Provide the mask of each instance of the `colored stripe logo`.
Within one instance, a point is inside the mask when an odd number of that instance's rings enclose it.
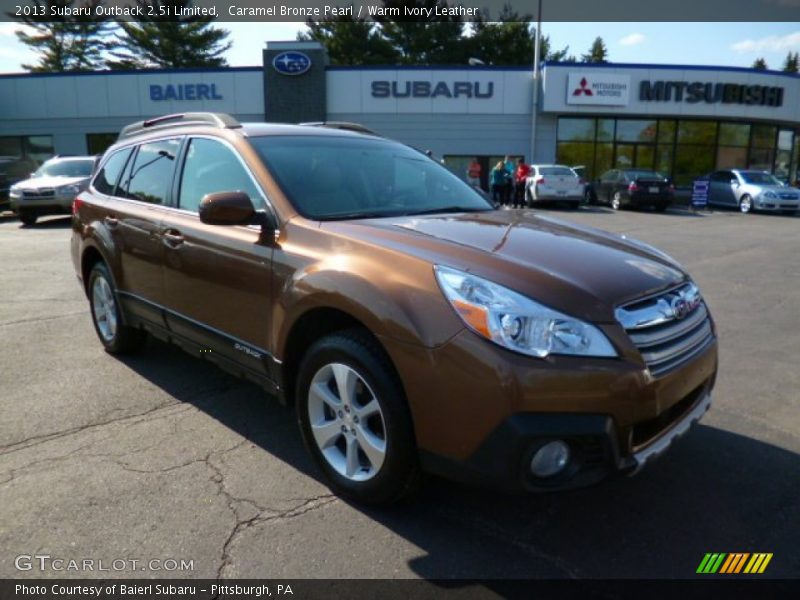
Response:
[[[699,574],[763,574],[772,558],[774,553],[706,553],[696,571]]]

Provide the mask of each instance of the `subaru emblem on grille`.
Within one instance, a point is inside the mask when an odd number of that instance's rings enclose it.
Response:
[[[670,303],[674,317],[674,318],[679,320],[685,318],[689,314],[690,310],[690,305],[688,301],[682,296],[677,296],[672,299]]]

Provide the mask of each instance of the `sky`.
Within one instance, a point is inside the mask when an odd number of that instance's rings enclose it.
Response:
[[[780,69],[788,51],[800,52],[800,23],[696,23],[630,22],[616,23],[544,22],[542,32],[549,35],[554,48],[559,49],[568,46],[571,53],[578,57],[588,49],[595,37],[600,36],[605,40],[611,62],[651,63],[750,67],[756,58],[763,57],[771,69]],[[304,23],[220,23],[230,31],[233,45],[225,57],[232,66],[257,66],[261,64],[261,50],[267,40],[294,40],[297,32],[305,29]],[[20,26],[12,22],[0,22],[0,73],[22,72],[21,63],[35,61],[34,55],[18,41],[13,31]]]

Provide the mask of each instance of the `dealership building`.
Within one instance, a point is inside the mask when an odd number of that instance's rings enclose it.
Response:
[[[466,66],[462,67],[330,66],[323,48],[313,42],[267,42],[260,67],[49,74],[0,75],[0,168],[24,170],[54,154],[102,153],[125,124],[163,114],[196,111],[227,112],[243,121],[351,121],[445,159],[446,164],[462,175],[469,161],[477,155],[487,168],[504,155],[520,156],[531,162],[583,165],[591,177],[611,168],[637,167],[659,170],[683,186],[699,175],[718,168],[744,167],[771,171],[781,179],[795,181],[800,150],[800,77],[793,74],[728,67],[628,64],[547,63],[542,66],[536,90],[533,67]]]

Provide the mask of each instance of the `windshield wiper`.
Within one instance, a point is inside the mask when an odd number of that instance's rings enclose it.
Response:
[[[404,216],[408,216],[432,214],[446,214],[466,212],[483,212],[493,210],[488,207],[467,207],[454,205],[404,213]]]

